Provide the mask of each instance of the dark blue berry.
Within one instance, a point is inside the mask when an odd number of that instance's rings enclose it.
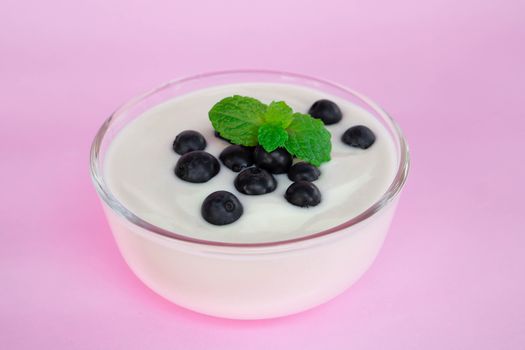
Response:
[[[277,182],[272,174],[263,169],[256,167],[252,167],[246,169],[239,173],[234,182],[235,188],[240,192],[244,194],[251,195],[260,195],[272,192],[277,188]]]
[[[243,206],[235,195],[227,191],[216,191],[207,196],[201,207],[201,214],[204,219],[211,224],[216,225],[225,225],[233,223],[241,217],[243,213]]]
[[[185,181],[196,183],[201,183],[206,182],[215,176],[220,171],[220,165],[217,159],[212,155],[204,151],[193,151],[188,153],[187,153],[180,157],[174,169],[176,176]]]
[[[376,138],[375,134],[366,126],[359,125],[350,128],[346,130],[342,136],[342,140],[344,143],[353,147],[357,147],[362,149],[366,149],[370,147],[375,142]]]
[[[227,147],[223,150],[219,156],[219,158],[225,166],[235,172],[239,172],[243,169],[253,165],[254,161],[253,148],[246,147],[238,145],[232,145]]]
[[[185,130],[177,135],[173,143],[173,150],[177,153],[181,155],[185,154],[192,151],[203,150],[205,149],[207,144],[205,139],[202,134],[196,131],[192,130]]]
[[[294,205],[301,207],[309,207],[318,205],[321,201],[321,194],[319,190],[315,185],[310,182],[306,181],[298,181],[289,186],[285,193],[285,197],[288,202]]]
[[[274,174],[279,174],[286,173],[292,165],[293,157],[283,148],[278,148],[271,152],[267,152],[260,146],[256,146],[254,154],[254,160],[256,165],[261,168],[265,169],[270,172]]]
[[[297,181],[307,181],[311,182],[317,180],[321,174],[320,170],[316,167],[308,163],[304,162],[300,162],[295,164],[289,169],[288,174],[288,178],[292,181],[296,182]]]
[[[329,100],[323,99],[315,102],[310,108],[308,113],[315,118],[321,119],[325,125],[328,125],[338,123],[342,118],[342,113],[339,107],[333,102]]]

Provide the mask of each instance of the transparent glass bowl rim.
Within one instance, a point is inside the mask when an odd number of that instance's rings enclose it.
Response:
[[[161,86],[130,100],[119,107],[103,124],[98,131],[91,145],[90,158],[90,173],[94,184],[99,195],[112,210],[132,223],[154,234],[189,243],[208,246],[216,246],[246,248],[254,248],[287,245],[312,240],[332,234],[356,225],[371,217],[380,211],[398,196],[407,179],[410,165],[410,161],[408,145],[398,124],[377,104],[367,97],[340,84],[306,75],[281,71],[253,69],[241,69],[210,72],[173,80]],[[128,209],[112,194],[104,180],[102,170],[99,164],[99,155],[102,143],[114,120],[127,110],[149,97],[159,92],[177,85],[196,80],[200,80],[208,78],[244,75],[265,75],[283,78],[284,77],[295,79],[304,80],[331,87],[351,95],[365,104],[384,119],[392,129],[399,146],[399,163],[396,175],[391,184],[381,198],[360,214],[338,225],[319,232],[285,240],[253,243],[246,243],[224,242],[198,239],[164,229],[142,219]]]

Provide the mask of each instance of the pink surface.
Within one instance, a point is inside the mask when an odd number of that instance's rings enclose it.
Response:
[[[525,227],[523,217],[525,190],[525,114],[523,104],[525,88],[525,3],[521,1],[320,1],[314,6],[302,1],[221,2],[215,1],[2,1],[0,8],[0,178],[2,185],[0,211],[0,349],[478,349],[525,349]],[[334,301],[308,312],[282,319],[251,322],[221,320],[188,312],[156,296],[135,278],[120,257],[87,174],[89,142],[104,119],[120,103],[171,78],[224,68],[257,67],[295,71],[337,81],[373,97],[396,117],[406,133],[412,149],[413,168],[391,231],[377,262],[359,283]]]

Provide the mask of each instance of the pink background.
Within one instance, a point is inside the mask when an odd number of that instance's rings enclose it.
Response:
[[[1,0],[0,9],[0,239],[0,349],[467,349],[525,349],[525,226],[523,222],[525,169],[525,3],[521,1],[415,1],[318,1],[312,6],[306,1],[169,1],[123,0],[39,1]],[[328,304],[298,315],[274,320],[246,322],[217,319],[187,311],[164,300],[143,286],[127,268],[116,248],[88,176],[88,147],[99,125],[120,103],[169,79],[212,70],[251,67],[288,70],[337,81],[373,97],[398,119],[412,148],[413,168],[390,234],[375,265],[354,287]]]

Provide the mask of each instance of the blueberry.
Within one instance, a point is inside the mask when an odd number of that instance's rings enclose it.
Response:
[[[185,130],[177,135],[173,143],[173,150],[177,153],[181,155],[185,154],[192,151],[203,150],[205,149],[207,144],[205,139],[202,134],[196,131],[192,130]]]
[[[274,174],[279,174],[286,173],[289,169],[291,167],[293,158],[284,148],[278,148],[271,152],[267,152],[260,146],[256,146],[254,154],[254,160],[256,165],[261,168],[265,169]]]
[[[318,205],[321,201],[321,194],[319,190],[315,185],[310,182],[306,181],[298,181],[289,186],[285,193],[285,197],[288,202],[294,205],[301,207],[309,207]]]
[[[206,182],[215,176],[220,171],[220,165],[217,159],[210,154],[204,151],[193,151],[188,153],[187,153],[180,157],[174,169],[176,176],[185,181],[196,183],[201,183]]]
[[[235,188],[240,192],[244,194],[251,195],[260,195],[272,192],[277,188],[277,182],[272,174],[263,169],[256,167],[252,167],[246,169],[239,173],[234,182]]]
[[[253,150],[254,149],[238,145],[232,145],[227,147],[223,150],[219,156],[219,158],[225,166],[235,172],[239,172],[243,169],[253,165]]]
[[[375,142],[376,138],[375,134],[367,127],[362,125],[358,125],[350,128],[346,130],[342,136],[342,141],[347,144],[353,147],[357,147],[363,149],[367,149]]]
[[[342,118],[342,113],[338,105],[329,100],[323,99],[315,102],[310,108],[308,113],[315,118],[321,119],[325,125],[328,125],[338,123]]]
[[[231,144],[233,143],[229,142],[231,141],[221,136],[218,131],[214,131],[214,136]]]
[[[204,219],[211,224],[216,225],[225,225],[233,223],[241,217],[243,213],[243,206],[235,195],[227,191],[216,191],[207,196],[201,207],[201,214]]]
[[[320,170],[316,167],[308,163],[304,162],[300,162],[295,164],[289,169],[288,174],[288,178],[292,181],[307,181],[311,182],[317,180],[321,174]]]

